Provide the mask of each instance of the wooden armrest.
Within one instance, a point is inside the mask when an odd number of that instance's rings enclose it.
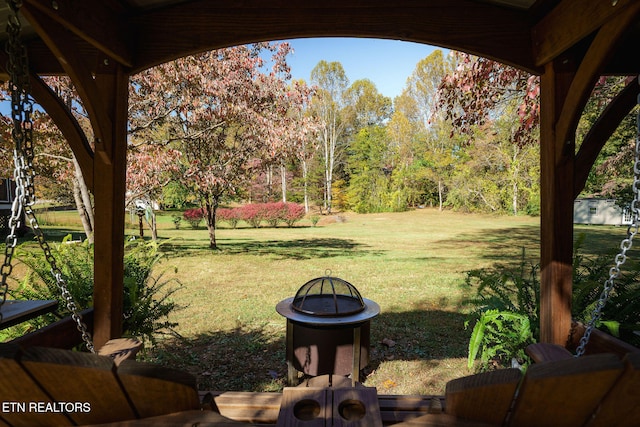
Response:
[[[138,340],[130,338],[119,338],[110,340],[99,349],[98,354],[104,356],[108,356],[112,358],[117,367],[124,360],[130,359],[135,361],[135,356],[142,347],[142,342]]]
[[[569,359],[573,357],[572,353],[565,348],[559,345],[546,343],[537,343],[526,346],[528,347],[524,350],[535,363],[541,363],[545,362]]]

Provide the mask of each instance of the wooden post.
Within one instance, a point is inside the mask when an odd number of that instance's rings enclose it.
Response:
[[[102,73],[96,75],[96,83],[101,94],[103,107],[111,122],[103,124],[103,135],[96,135],[96,152],[94,163],[95,229],[94,266],[94,344],[98,348],[112,338],[119,337],[122,332],[123,290],[124,224],[125,220],[124,203],[126,170],[128,78],[122,67],[117,64]]]
[[[560,71],[560,62],[550,62],[545,67],[545,71],[541,78],[541,128],[540,132],[541,150],[541,276],[540,315],[540,338],[542,342],[566,345],[571,323],[573,229],[573,172],[575,153],[575,133],[570,139],[556,133],[556,128],[574,73]]]

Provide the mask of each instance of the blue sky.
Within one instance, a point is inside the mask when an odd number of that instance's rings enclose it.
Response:
[[[393,98],[401,93],[407,79],[411,74],[419,61],[433,52],[437,47],[421,44],[388,40],[374,39],[339,38],[288,39],[295,52],[288,57],[293,78],[309,81],[311,71],[321,59],[330,62],[336,61],[341,63],[350,82],[366,78],[374,82],[379,92],[388,97]]]

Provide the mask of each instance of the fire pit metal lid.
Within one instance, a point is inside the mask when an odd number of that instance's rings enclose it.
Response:
[[[380,313],[380,306],[373,301],[363,298],[357,289],[347,281],[328,275],[310,280],[299,289],[295,296],[280,301],[275,308],[277,312],[291,321],[298,322],[303,324],[323,326],[336,325],[348,325],[366,322]]]
[[[350,283],[340,278],[328,276],[324,276],[309,281],[302,286],[298,291],[292,302],[292,308],[298,312],[314,316],[346,316],[358,313],[365,310],[365,304],[363,299],[358,290]]]

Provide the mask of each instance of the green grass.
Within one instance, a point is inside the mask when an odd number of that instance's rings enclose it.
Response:
[[[364,296],[381,304],[381,314],[372,321],[371,362],[366,371],[365,385],[378,387],[381,393],[418,394],[443,394],[446,381],[469,373],[466,368],[466,355],[469,332],[464,327],[466,309],[461,303],[467,292],[462,286],[466,270],[492,265],[497,261],[518,263],[523,246],[533,261],[538,257],[538,218],[467,215],[426,209],[406,213],[361,215],[343,214],[344,222],[325,216],[316,228],[305,222],[294,228],[220,228],[217,233],[218,251],[207,250],[207,230],[174,229],[171,223],[160,230],[159,235],[168,257],[163,266],[179,271],[174,275],[184,284],[184,290],[176,294],[176,301],[188,307],[175,315],[183,339],[168,340],[152,352],[152,359],[188,370],[198,376],[200,387],[204,389],[249,390],[280,390],[285,384],[285,320],[274,311],[279,300],[292,296],[308,280],[330,273],[354,284]],[[385,337],[395,341],[395,347],[388,348],[380,343]]]
[[[324,216],[316,228],[306,219],[294,228],[219,228],[217,235],[220,251],[208,250],[208,235],[205,228],[194,230],[184,223],[179,231],[175,229],[169,213],[159,217],[159,236],[166,258],[159,267],[182,283],[183,288],[174,295],[177,302],[186,307],[174,315],[181,338],[168,337],[145,355],[147,359],[194,373],[201,389],[277,391],[285,385],[285,320],[275,312],[275,304],[292,295],[308,280],[330,273],[354,284],[364,296],[381,304],[381,313],[371,323],[371,362],[365,371],[364,385],[376,387],[383,394],[442,394],[447,381],[470,373],[466,366],[467,348],[470,331],[463,328],[467,309],[462,302],[469,292],[463,285],[466,271],[497,264],[517,266],[524,247],[527,260],[537,264],[539,255],[539,218],[472,215],[424,209],[406,213]],[[577,227],[576,235],[585,233],[583,253],[592,254],[614,251],[624,230],[613,227]],[[127,234],[135,237],[138,228],[136,223],[127,226]],[[380,343],[387,337],[397,344],[389,348]],[[51,229],[60,235],[64,230]]]

